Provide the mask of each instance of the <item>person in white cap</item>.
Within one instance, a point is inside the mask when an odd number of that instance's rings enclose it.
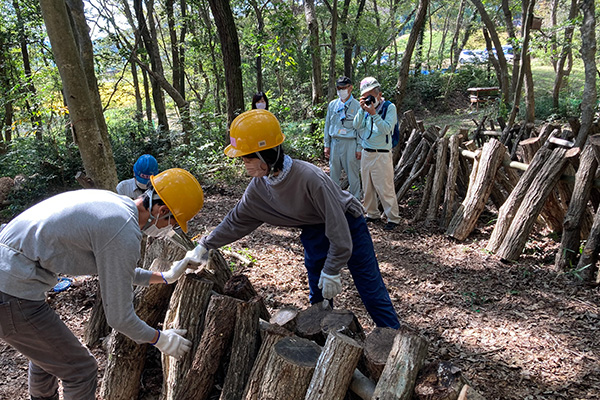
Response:
[[[324,130],[324,151],[325,157],[329,158],[330,172],[330,177],[337,185],[341,185],[340,180],[342,169],[347,173],[349,186],[348,191],[357,199],[361,200],[360,160],[361,156],[361,148],[356,129],[352,126],[355,115],[361,111],[360,104],[352,95],[353,83],[347,76],[341,76],[336,83],[338,98],[330,102],[328,106]]]
[[[379,222],[380,215],[377,198],[381,201],[387,220],[384,230],[394,230],[400,222],[398,202],[396,198],[394,184],[394,170],[392,162],[392,133],[397,121],[397,112],[394,104],[389,105],[384,119],[381,114],[384,99],[379,82],[373,77],[366,77],[361,82],[360,86],[361,96],[359,103],[364,112],[359,112],[355,117],[353,123],[354,128],[361,131],[362,141],[361,171],[365,210],[367,222]]]

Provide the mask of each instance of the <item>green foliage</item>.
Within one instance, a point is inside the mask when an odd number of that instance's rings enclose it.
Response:
[[[315,119],[312,121],[291,122],[281,127],[286,137],[284,148],[285,152],[293,157],[308,160],[314,160],[320,158],[323,146],[323,135],[324,119]],[[315,128],[311,134],[311,122]]]

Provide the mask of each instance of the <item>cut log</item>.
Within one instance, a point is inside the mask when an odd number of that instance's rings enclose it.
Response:
[[[292,332],[286,329],[276,325],[268,325],[264,331],[261,345],[250,374],[250,376],[246,385],[242,399],[247,400],[259,400],[259,390],[270,354],[275,344],[285,337],[293,336]]]
[[[413,219],[413,223],[419,221],[423,219],[427,210],[429,204],[429,200],[431,192],[433,185],[433,180],[435,173],[435,166],[431,165],[426,165],[426,169],[428,169],[427,174],[425,181],[425,185],[422,196],[421,203]]]
[[[436,159],[434,180],[425,222],[430,224],[437,220],[440,204],[442,197],[447,175],[447,167],[448,147],[449,137],[441,137],[436,143]]]
[[[564,220],[563,231],[560,248],[556,255],[555,264],[557,271],[561,271],[576,264],[579,253],[580,245],[580,234],[582,221],[588,208],[587,206],[589,199],[598,164],[595,157],[593,146],[589,145],[584,149],[576,175],[573,196]]]
[[[446,180],[441,222],[440,225],[446,229],[457,207],[456,198],[456,185],[458,174],[460,167],[459,160],[460,152],[459,154],[460,139],[460,135],[452,135],[449,139],[449,155],[447,180]]]
[[[177,400],[175,394],[179,390],[178,386],[183,383],[183,379],[191,366],[201,337],[204,324],[205,313],[209,303],[212,292],[213,283],[202,279],[195,274],[188,274],[180,278],[171,297],[169,308],[163,324],[164,329],[187,329],[185,337],[192,342],[192,347],[186,355],[179,359],[162,355],[163,383],[163,388],[160,400]]]
[[[562,148],[555,148],[552,153],[533,181],[518,210],[509,228],[501,245],[498,249],[497,254],[501,259],[513,261],[519,257],[524,247],[534,222],[540,212],[549,193],[553,190],[566,166],[569,159],[578,155],[580,148],[574,148],[568,151]]]
[[[229,279],[224,286],[224,294],[244,301],[247,301],[254,298],[258,295],[247,276],[242,274],[236,274]],[[261,318],[267,321],[271,318],[270,314],[265,305],[261,296],[257,302],[260,309],[260,318]]]
[[[353,339],[361,342],[365,340],[365,334],[363,328],[355,314],[348,310],[337,309],[332,311],[323,318],[321,322],[321,329],[326,338],[330,333],[335,332],[345,335]]]
[[[174,396],[177,400],[206,400],[213,389],[216,374],[230,346],[236,320],[237,306],[241,301],[228,296],[214,294],[211,298],[206,314],[202,337],[195,353],[193,363]]]
[[[465,382],[462,376],[460,369],[449,362],[433,362],[423,367],[417,376],[415,388],[415,395],[418,400],[452,400],[457,399]]]
[[[328,336],[327,340],[318,360],[316,367],[305,396],[305,400],[343,400],[350,385],[354,371],[362,353],[362,346],[356,341],[343,334],[335,332],[331,332]]]
[[[236,324],[231,349],[231,353],[221,395],[219,400],[238,400],[242,398],[243,392],[257,354],[259,343],[259,316],[261,308],[262,300],[258,295],[251,300],[237,305]]]
[[[399,168],[406,164],[407,159],[410,157],[417,147],[421,140],[422,136],[418,130],[413,129],[409,137],[405,147],[399,160],[395,165],[395,171],[398,171]]]
[[[484,145],[481,154],[481,158],[477,166],[474,178],[470,182],[468,191],[466,197],[461,204],[450,222],[446,234],[460,241],[465,240],[474,228],[481,213],[484,209],[491,192],[496,173],[502,161],[504,153],[504,147],[497,139],[492,139]],[[475,172],[475,164],[473,168]]]
[[[271,318],[269,322],[285,328],[292,332],[296,331],[297,318],[299,311],[296,307],[286,307],[277,311]]]
[[[413,110],[408,110],[403,114],[405,119],[407,122],[409,128],[414,129],[418,129],[418,126],[416,118],[414,114]]]
[[[209,252],[208,260],[205,266],[196,272],[200,277],[200,278],[208,280],[214,283],[213,291],[223,295],[225,283],[232,277],[232,273],[227,262],[219,251],[210,249]]]
[[[384,369],[375,389],[373,396],[373,400],[408,400],[412,399],[415,382],[418,372],[422,366],[427,355],[427,349],[428,345],[425,339],[416,334],[410,333],[399,332],[394,340],[394,344],[390,353]]]
[[[107,351],[109,355],[100,391],[101,398],[115,400],[128,400],[137,398],[140,388],[140,379],[144,366],[148,344],[138,344],[124,335],[113,330],[108,339]],[[156,326],[164,317],[174,285],[156,285],[145,287],[137,287],[135,291],[134,305],[137,316],[151,326]],[[172,260],[156,259],[149,270],[156,271],[165,271],[170,268]]]
[[[402,163],[398,165],[394,173],[394,187],[397,192],[408,177],[417,159],[422,152],[424,147],[429,145],[426,140],[422,139],[417,146],[415,150],[408,155],[405,161],[401,160]]]
[[[541,148],[535,153],[534,158],[505,202],[499,210],[496,224],[492,232],[486,248],[489,252],[496,252],[502,243],[509,227],[526,194],[528,189],[535,178],[550,156],[552,152],[546,144]]]
[[[304,338],[315,341],[318,345],[324,345],[326,338],[321,328],[321,322],[328,314],[332,312],[331,308],[324,309],[321,303],[312,305],[308,308],[299,312],[297,317],[296,334],[302,338]]]
[[[381,376],[390,352],[393,346],[395,337],[398,335],[398,330],[390,328],[383,328],[377,327],[370,332],[365,341],[364,352],[362,363],[364,366],[364,371],[369,378],[376,382],[378,381]]]
[[[321,348],[317,344],[310,340],[297,337],[286,337],[277,342],[273,347],[268,361],[266,365],[259,391],[258,398],[261,400],[278,400],[282,399],[291,400],[300,400],[304,399],[314,371],[321,352]]]
[[[426,141],[422,141],[426,144],[422,147],[421,152],[415,161],[408,176],[396,193],[397,201],[399,202],[413,185],[414,182],[425,173],[430,166],[429,165],[434,153],[434,148],[429,145]]]

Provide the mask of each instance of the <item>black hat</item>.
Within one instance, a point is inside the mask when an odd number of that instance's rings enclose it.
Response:
[[[337,79],[336,86],[339,87],[344,87],[350,85],[352,85],[352,82],[349,77],[343,76]]]

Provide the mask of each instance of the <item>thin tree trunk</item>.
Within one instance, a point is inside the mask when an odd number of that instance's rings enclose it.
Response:
[[[322,89],[322,83],[321,62],[319,36],[318,21],[316,14],[314,0],[304,0],[305,18],[309,33],[309,51],[311,56],[312,66],[312,76],[311,80],[312,86],[312,98],[311,103],[313,107],[318,105],[320,103],[323,96]]]
[[[572,54],[572,49],[571,45],[575,27],[574,24],[569,24],[565,29],[564,33],[563,46],[558,59],[554,62],[556,75],[555,77],[552,95],[553,105],[555,112],[558,112],[559,106],[559,97],[564,78],[570,74],[570,68],[566,69],[565,65],[570,54]],[[578,4],[579,4],[578,0],[571,0],[571,4],[568,17],[570,21],[576,18],[579,11]],[[553,10],[553,25],[556,26],[556,17],[554,7]]]
[[[577,136],[575,146],[582,148],[586,142],[591,130],[596,109],[597,101],[597,91],[596,87],[597,69],[595,57],[596,55],[596,39],[595,28],[596,24],[595,15],[595,0],[582,0],[581,7],[583,14],[583,22],[581,26],[581,37],[582,43],[580,51],[584,65],[585,75],[585,82],[581,105],[581,127]]]

